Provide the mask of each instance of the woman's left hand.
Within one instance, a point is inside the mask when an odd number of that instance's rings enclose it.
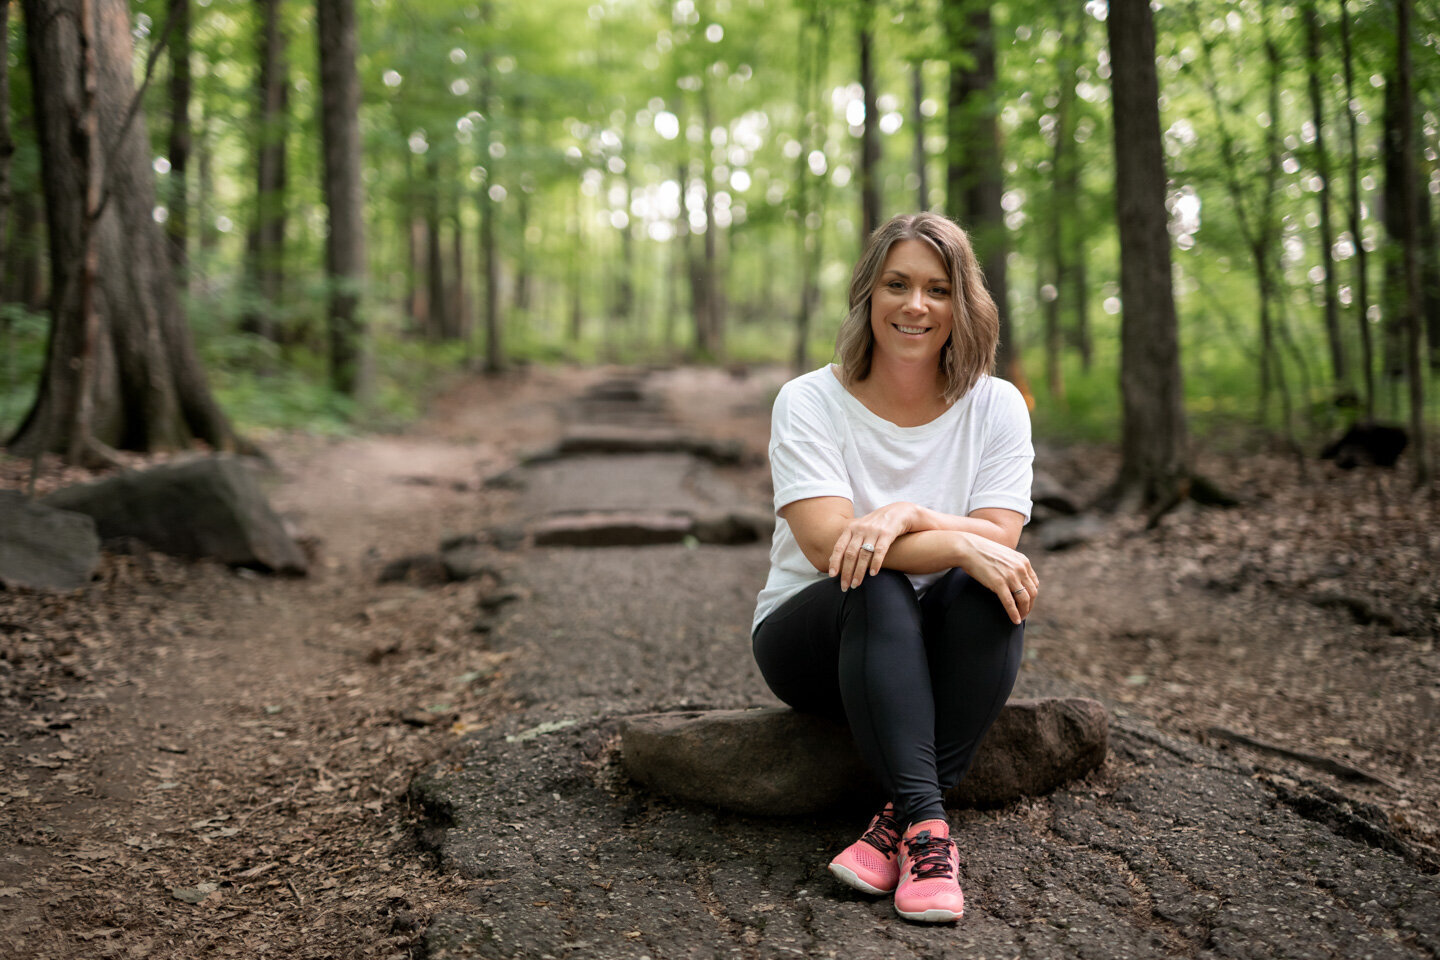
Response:
[[[829,576],[839,576],[841,591],[859,586],[867,572],[872,576],[881,570],[886,553],[895,539],[911,530],[919,512],[912,503],[898,502],[878,508],[863,516],[852,520],[840,531],[829,561]]]

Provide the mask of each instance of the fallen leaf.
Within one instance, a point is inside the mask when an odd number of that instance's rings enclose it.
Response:
[[[206,882],[193,887],[172,888],[170,892],[175,899],[191,904],[198,904],[205,900],[218,889],[219,885],[213,882]]]

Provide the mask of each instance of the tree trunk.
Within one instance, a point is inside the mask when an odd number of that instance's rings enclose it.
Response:
[[[256,185],[254,216],[247,240],[247,268],[262,305],[242,321],[244,329],[275,341],[282,340],[278,315],[283,293],[286,216],[288,105],[288,37],[281,22],[281,0],[258,0],[260,27],[257,38],[258,72],[256,83],[255,131]]]
[[[219,241],[219,233],[211,212],[214,190],[213,162],[214,158],[213,135],[209,129],[209,116],[202,114],[197,148],[196,214],[199,250],[206,254],[213,252]]]
[[[450,311],[455,327],[455,336],[468,343],[472,330],[465,280],[464,235],[461,213],[461,194],[458,176],[451,181],[452,194],[449,198],[452,212],[451,254],[452,270],[452,282],[450,302]]]
[[[0,255],[7,264],[18,244],[11,241],[9,232],[10,214],[12,205],[11,162],[15,149],[11,131],[9,65],[9,21],[10,9],[9,0],[0,0]],[[0,304],[12,293],[4,264],[0,264]]]
[[[1349,230],[1355,258],[1355,280],[1353,304],[1360,335],[1364,410],[1367,421],[1375,418],[1374,353],[1368,316],[1369,304],[1367,253],[1363,245],[1361,221],[1362,200],[1359,183],[1360,179],[1359,141],[1348,8],[1346,0],[1340,0],[1339,4],[1346,97],[1346,112],[1349,135],[1349,161],[1347,165],[1347,181],[1349,200]]]
[[[1320,82],[1320,69],[1322,61],[1319,27],[1315,4],[1312,0],[1303,8],[1307,34],[1309,90],[1313,125],[1315,129],[1315,167],[1321,185],[1317,195],[1320,223],[1319,245],[1324,279],[1324,320],[1330,351],[1334,393],[1337,397],[1350,393],[1350,376],[1340,329],[1337,284],[1333,254],[1334,237],[1331,219],[1331,179],[1329,158],[1324,139],[1325,121]]]
[[[328,314],[330,377],[332,388],[345,395],[356,395],[361,389],[362,324],[359,307],[365,275],[362,164],[359,116],[360,89],[356,66],[358,44],[354,0],[317,0],[324,190],[329,229],[326,240],[326,271],[330,288]]]
[[[881,194],[879,178],[880,148],[873,57],[873,24],[875,9],[874,0],[860,0],[858,15],[860,19],[857,34],[860,80],[863,93],[864,115],[861,138],[860,183],[862,202],[862,241],[870,236],[880,225],[882,218]]]
[[[1079,36],[1088,15],[1077,10],[1073,16],[1063,5],[1056,13],[1061,34],[1060,47],[1056,60],[1056,105],[1053,113],[1052,190],[1054,201],[1051,206],[1047,250],[1050,290],[1043,291],[1047,385],[1051,398],[1064,398],[1062,357],[1065,342],[1063,316],[1067,307],[1085,297],[1085,291],[1075,286],[1070,264],[1080,246],[1076,237],[1078,225],[1077,205],[1079,188],[1077,145],[1074,140],[1075,120],[1076,51],[1083,39]],[[1073,23],[1081,20],[1080,30],[1074,30]]]
[[[451,325],[447,319],[441,234],[440,194],[441,180],[438,162],[435,156],[436,147],[432,145],[425,155],[425,181],[422,188],[424,200],[424,219],[427,304],[425,331],[428,339],[440,340],[449,338]]]
[[[142,113],[131,113],[135,102],[129,10],[124,0],[94,0],[98,144],[111,148],[94,159],[99,213],[87,224],[85,138],[73,136],[75,119],[84,115],[82,12],[78,0],[24,0],[27,34],[51,253],[53,323],[39,395],[10,446],[15,453],[67,452],[85,433],[76,401],[87,336],[82,304],[85,233],[91,229],[95,255],[93,351],[84,400],[93,407],[89,436],[105,446],[142,450],[177,448],[198,438],[221,450],[235,445],[228,423],[214,402],[177,301],[165,239],[153,216],[156,200],[150,143]]]
[[[720,300],[721,290],[718,280],[717,228],[714,213],[714,195],[716,191],[711,133],[714,128],[713,105],[709,82],[702,82],[700,93],[702,121],[705,133],[702,142],[702,167],[704,179],[704,208],[705,228],[703,236],[703,261],[700,277],[704,290],[703,304],[704,320],[702,327],[705,339],[703,343],[697,343],[703,356],[709,359],[718,359],[723,353],[723,308]]]
[[[913,141],[913,160],[917,184],[917,211],[927,211],[930,207],[929,193],[928,160],[925,138],[926,118],[923,110],[924,94],[923,60],[918,60],[911,64],[911,78]]]
[[[1402,250],[1404,285],[1404,312],[1406,336],[1406,372],[1409,383],[1410,432],[1416,485],[1426,485],[1430,478],[1424,419],[1424,393],[1422,357],[1421,284],[1419,213],[1421,198],[1415,160],[1418,150],[1414,129],[1415,104],[1411,58],[1412,32],[1411,26],[1412,0],[1397,0],[1397,98],[1399,102],[1399,151],[1401,159],[1402,209]]]
[[[500,309],[500,262],[496,242],[497,203],[492,195],[496,182],[495,173],[497,158],[490,156],[489,147],[492,143],[495,102],[493,90],[493,54],[488,48],[482,53],[480,103],[485,118],[482,144],[487,172],[479,198],[479,247],[485,286],[484,324],[486,341],[484,367],[485,373],[494,374],[501,372],[505,367]],[[482,19],[487,25],[493,22],[492,4],[487,1],[482,6]]]
[[[1390,400],[1395,401],[1394,387],[1406,376],[1408,341],[1408,280],[1406,275],[1408,198],[1411,194],[1408,180],[1414,164],[1404,150],[1404,126],[1406,114],[1412,106],[1403,100],[1398,81],[1386,85],[1384,94],[1382,158],[1384,174],[1382,218],[1387,237],[1383,260],[1383,313],[1381,370],[1392,389]]]
[[[172,267],[178,289],[185,290],[188,267],[189,223],[188,183],[187,177],[191,147],[190,105],[192,84],[190,58],[191,14],[189,0],[172,0],[170,7],[172,20],[169,32],[170,78],[170,120],[168,158],[169,163],[166,230]]]
[[[1111,61],[1122,304],[1122,462],[1116,490],[1137,497],[1142,507],[1176,501],[1185,495],[1190,474],[1169,238],[1167,230],[1166,185],[1158,107],[1159,92],[1155,64],[1155,35],[1149,0],[1110,0],[1107,24]]]
[[[1008,301],[1007,270],[1008,239],[1002,206],[1003,184],[995,99],[996,60],[990,9],[976,0],[944,0],[943,9],[950,47],[966,53],[966,60],[951,65],[947,118],[947,211],[965,224],[970,231],[990,291],[999,311],[1000,333],[996,364],[1005,376],[1018,377],[1018,349],[1014,339]]]

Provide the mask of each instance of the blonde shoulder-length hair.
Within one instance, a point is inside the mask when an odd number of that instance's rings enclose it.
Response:
[[[939,256],[949,275],[952,300],[952,330],[938,362],[945,381],[944,399],[952,403],[964,395],[986,374],[993,371],[999,333],[998,310],[984,282],[984,277],[966,231],[946,217],[928,213],[895,216],[872,234],[853,271],[849,292],[849,311],[837,335],[836,348],[843,382],[847,385],[866,379],[870,373],[874,341],[871,325],[871,298],[891,248],[901,240],[916,240],[927,244]]]

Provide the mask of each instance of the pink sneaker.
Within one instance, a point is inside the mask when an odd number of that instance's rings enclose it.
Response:
[[[885,894],[895,889],[899,878],[898,858],[900,839],[899,825],[894,818],[894,809],[892,803],[887,803],[872,819],[864,835],[849,846],[830,862],[829,870],[840,881],[853,888],[872,894]]]
[[[895,910],[901,916],[909,920],[936,923],[957,921],[964,913],[964,897],[958,882],[959,858],[957,846],[949,837],[949,825],[946,820],[932,819],[914,824],[907,830],[901,844],[900,881],[895,893]]]

